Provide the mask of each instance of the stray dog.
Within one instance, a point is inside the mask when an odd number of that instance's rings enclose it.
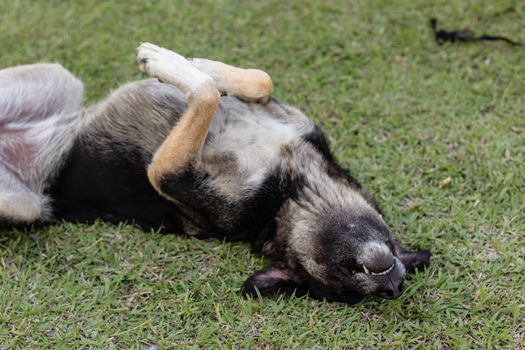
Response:
[[[408,252],[394,239],[375,202],[362,186],[334,160],[326,137],[316,125],[297,109],[270,98],[273,83],[267,73],[254,69],[242,69],[206,59],[189,60],[169,50],[144,42],[138,49],[137,60],[141,69],[154,79],[136,82],[121,87],[100,103],[86,109],[80,109],[83,93],[83,84],[59,64],[34,64],[0,70],[0,218],[4,226],[51,222],[54,218],[83,223],[99,219],[111,222],[131,221],[143,228],[185,233],[199,238],[214,237],[246,241],[269,258],[270,264],[247,279],[242,288],[245,295],[269,294],[277,290],[294,290],[306,292],[314,298],[355,303],[367,294],[395,298],[401,294],[406,273],[429,263],[429,251]]]

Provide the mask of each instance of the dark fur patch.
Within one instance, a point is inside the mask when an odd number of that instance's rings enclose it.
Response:
[[[331,163],[335,163],[333,155],[331,151],[328,139],[318,125],[315,125],[314,130],[308,134],[302,137],[305,141],[313,145],[320,154],[325,158],[327,162]]]
[[[236,205],[230,203],[223,197],[218,194],[208,183],[209,175],[205,173],[196,171],[191,166],[176,174],[168,174],[164,175],[160,182],[160,190],[164,193],[178,202],[182,210],[186,214],[193,224],[203,231],[215,232],[218,236],[227,235],[227,232],[223,232],[223,227],[231,227],[232,223],[230,222],[231,214],[236,211]]]
[[[187,168],[182,173],[165,176],[161,181],[161,190],[181,203],[184,212],[191,216],[191,221],[195,223],[204,231],[215,232],[215,236],[224,237],[233,241],[244,240],[250,242],[256,251],[260,251],[264,243],[274,238],[276,228],[275,217],[278,211],[284,202],[298,192],[301,185],[297,180],[293,183],[276,169],[255,192],[247,196],[245,200],[237,203],[230,203],[226,197],[220,195],[208,183],[209,175],[197,171],[192,168]]]
[[[327,173],[330,177],[343,181],[351,187],[357,190],[374,209],[380,212],[380,209],[377,203],[373,198],[363,187],[356,178],[352,176],[349,170],[344,168],[337,163],[330,149],[330,145],[328,139],[319,126],[316,125],[313,131],[303,137],[303,139],[313,145],[316,149],[323,157],[327,163]]]
[[[102,157],[89,146],[80,141],[75,144],[68,158],[63,169],[55,180],[49,191],[53,199],[54,213],[56,218],[77,222],[91,222],[98,218],[110,222],[118,222],[125,221],[136,224],[145,229],[159,229],[169,232],[182,232],[182,225],[179,219],[179,211],[176,205],[158,195],[148,181],[146,173],[146,163],[140,151],[132,145],[121,145],[115,144],[110,157]]]
[[[275,236],[277,227],[275,220],[277,213],[286,200],[292,198],[296,198],[304,185],[303,178],[297,178],[292,181],[287,175],[280,172],[276,169],[265,181],[255,194],[246,202],[240,216],[241,220],[239,226],[241,234],[248,238],[255,250],[260,252],[266,242],[272,241]]]

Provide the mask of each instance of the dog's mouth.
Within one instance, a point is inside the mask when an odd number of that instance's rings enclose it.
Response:
[[[390,267],[384,270],[379,272],[375,272],[370,270],[364,265],[362,265],[363,270],[365,274],[374,275],[378,276],[379,275],[386,275],[393,270],[393,269],[395,265],[395,261]]]

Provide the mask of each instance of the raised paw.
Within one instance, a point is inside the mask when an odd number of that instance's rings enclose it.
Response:
[[[137,62],[141,70],[154,78],[158,78],[161,82],[172,84],[178,87],[183,91],[189,93],[196,91],[202,84],[209,83],[214,83],[212,78],[191,65],[184,57],[174,52],[150,43],[142,43],[137,49]]]
[[[141,70],[149,74],[150,75],[156,72],[155,68],[159,68],[159,66],[166,65],[170,65],[170,62],[174,63],[185,64],[187,60],[182,56],[174,52],[164,48],[158,46],[151,43],[143,42],[137,49],[137,61]]]

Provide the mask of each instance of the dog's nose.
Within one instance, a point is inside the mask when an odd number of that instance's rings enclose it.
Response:
[[[390,278],[388,284],[383,290],[379,292],[379,295],[385,298],[390,299],[395,299],[399,297],[403,292],[403,281],[392,281]]]

